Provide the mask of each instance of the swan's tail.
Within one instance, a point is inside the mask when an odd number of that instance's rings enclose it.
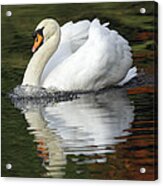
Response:
[[[118,86],[122,86],[128,82],[132,79],[137,76],[137,69],[135,66],[130,69],[129,70],[127,74],[124,79],[117,84]]]

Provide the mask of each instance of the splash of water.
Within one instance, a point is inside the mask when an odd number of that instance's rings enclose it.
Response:
[[[67,101],[71,101],[78,98],[79,97],[77,92],[67,91],[58,91],[51,89],[47,89],[40,87],[30,86],[18,85],[18,86],[14,88],[12,92],[9,93],[9,98],[10,96],[11,100],[15,107],[21,110],[32,109],[40,107],[44,107],[50,104],[51,105],[58,102]],[[30,108],[27,108],[27,104],[28,106]]]
[[[18,85],[18,87],[17,85],[9,95],[12,98],[20,98],[18,99],[28,98],[32,99],[33,98],[56,98],[57,101],[57,97],[59,100],[64,97],[67,98],[65,97],[71,98],[75,95],[77,95],[72,91],[57,91],[54,89],[46,89],[42,87],[31,86],[27,85]]]

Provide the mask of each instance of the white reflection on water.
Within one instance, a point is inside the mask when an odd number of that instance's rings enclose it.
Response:
[[[40,153],[40,155],[43,159],[43,164],[47,171],[47,176],[60,177],[64,175],[64,168],[66,165],[66,155],[69,154],[81,155],[79,154],[89,155],[98,154],[113,153],[115,144],[121,141],[114,138],[129,134],[123,131],[123,130],[130,127],[130,123],[133,121],[134,115],[133,113],[134,107],[130,105],[130,101],[125,90],[121,89],[111,89],[111,90],[97,94],[89,94],[81,95],[80,98],[72,101],[62,102],[54,104],[49,104],[43,106],[34,107],[31,102],[27,104],[28,110],[24,114],[25,118],[29,125],[28,130],[35,136],[35,140],[38,144],[37,148]],[[99,162],[105,163],[105,157],[102,159],[92,159],[90,161],[83,163]]]

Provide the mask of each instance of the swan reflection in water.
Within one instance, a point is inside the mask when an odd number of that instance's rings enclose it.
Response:
[[[122,141],[115,137],[125,136],[129,134],[123,130],[131,127],[130,124],[134,118],[134,106],[130,104],[130,100],[127,96],[126,90],[114,88],[100,93],[93,93],[80,95],[80,98],[70,101],[55,103],[46,103],[46,99],[44,100],[44,104],[39,104],[33,101],[24,102],[24,106],[22,103],[15,102],[16,106],[22,109],[26,120],[29,125],[28,130],[34,135],[35,141],[37,144],[38,156],[43,157],[43,165],[47,171],[46,176],[55,177],[61,177],[65,175],[64,169],[66,166],[66,156],[70,154],[73,155],[89,155],[102,154],[103,159],[99,160],[95,158],[94,162],[105,162],[105,153],[114,153],[114,145]]]

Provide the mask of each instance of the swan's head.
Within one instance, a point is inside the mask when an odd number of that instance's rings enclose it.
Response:
[[[52,18],[49,18],[42,20],[37,26],[33,34],[34,42],[34,46],[33,44],[32,51],[33,53],[38,50],[39,47],[43,44],[50,38],[58,31],[59,27],[58,23],[53,19]]]

